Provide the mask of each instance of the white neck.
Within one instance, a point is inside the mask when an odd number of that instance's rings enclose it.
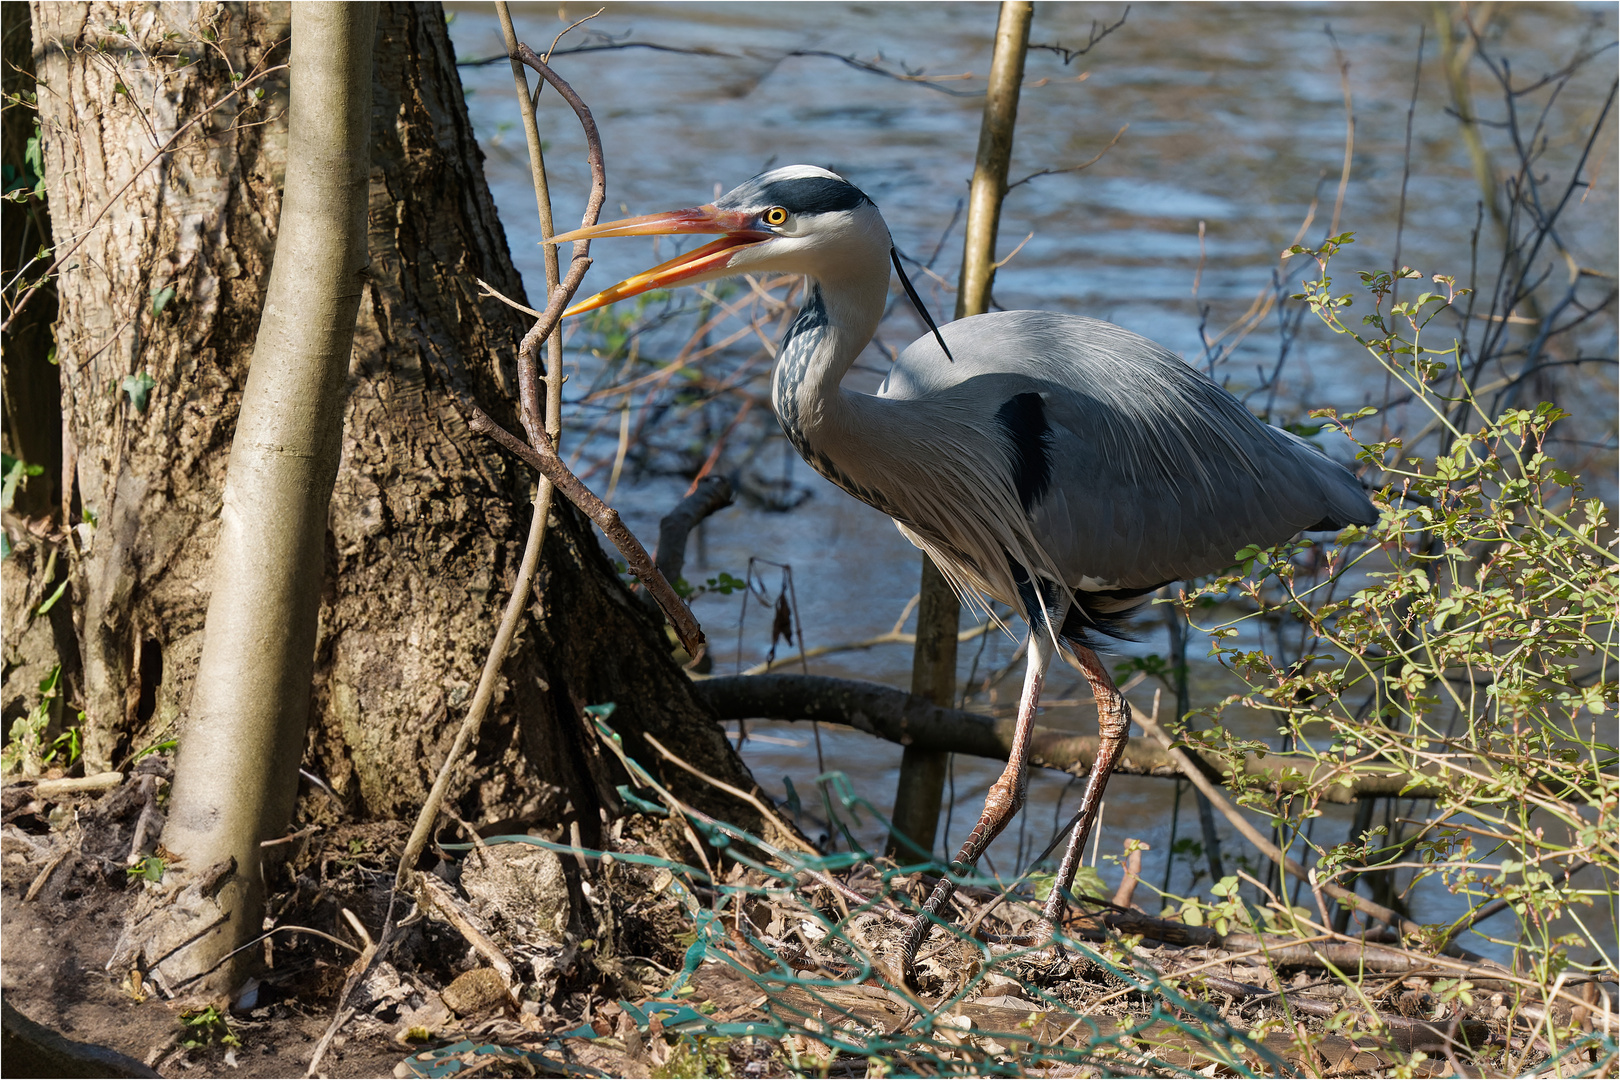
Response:
[[[848,469],[839,466],[840,435],[848,430],[851,414],[867,396],[841,387],[841,380],[874,335],[886,304],[888,266],[883,262],[880,272],[841,276],[834,284],[806,277],[806,301],[779,347],[773,379],[773,404],[785,432],[803,458],[825,476],[863,500],[885,509],[882,498],[850,478]]]

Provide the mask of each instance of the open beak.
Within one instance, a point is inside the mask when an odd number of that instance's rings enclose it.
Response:
[[[674,287],[725,269],[737,250],[771,239],[774,234],[754,228],[754,215],[704,205],[696,207],[602,223],[555,236],[546,242],[553,244],[609,237],[690,234],[721,234],[720,238],[618,283],[584,300],[575,303],[564,312],[565,317],[580,314],[653,289]]]

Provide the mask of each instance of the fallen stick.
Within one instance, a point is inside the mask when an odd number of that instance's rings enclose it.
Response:
[[[8,1075],[69,1076],[160,1077],[160,1073],[141,1062],[108,1047],[72,1040],[28,1018],[7,1001],[0,1001],[0,1021]]]
[[[66,795],[107,790],[122,784],[125,775],[121,772],[109,771],[76,778],[21,780],[10,782],[6,787],[29,787],[42,798],[56,798]]]
[[[1330,1018],[1345,1014],[1375,1020],[1388,1028],[1404,1051],[1449,1049],[1457,1041],[1455,1035],[1429,1022],[1382,1012],[1375,1012],[1300,995],[1291,998],[1265,988],[1216,976],[1199,974],[1188,977],[1198,979],[1208,988],[1238,1000],[1262,997],[1281,997],[1285,1008],[1319,1018]],[[1491,1025],[1483,1020],[1457,1017],[1441,1022],[1471,1042],[1482,1043],[1491,1035]],[[1175,978],[1176,973],[1157,964],[1147,963],[1159,978]]]
[[[515,967],[493,941],[468,919],[460,909],[464,904],[433,874],[415,873],[418,903],[425,909],[430,909],[456,929],[462,936],[500,975],[510,995],[517,983]]]

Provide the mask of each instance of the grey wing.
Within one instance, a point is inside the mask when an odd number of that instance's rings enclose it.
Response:
[[[1066,572],[1091,578],[1095,586],[1138,590],[1232,566],[1236,552],[1248,544],[1276,544],[1303,530],[1373,523],[1377,516],[1352,474],[1306,444],[1254,420],[1241,405],[1211,384],[1189,388],[1177,405],[1197,412],[1122,413],[1066,387],[1043,392],[1053,473],[1046,497],[1031,507],[1032,525],[1045,550]]]
[[[1074,586],[1141,589],[1225,568],[1244,545],[1277,543],[1304,529],[1373,523],[1377,514],[1352,474],[1301,439],[1259,422],[1241,403],[1160,346],[1111,324],[1070,316],[1033,312],[1003,312],[953,323],[944,330],[956,362],[928,356],[924,341],[907,350],[891,375],[887,393],[971,395],[993,411],[1008,450],[1008,469],[1044,553]]]

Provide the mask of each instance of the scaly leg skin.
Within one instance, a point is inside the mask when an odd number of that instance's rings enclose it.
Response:
[[[1097,752],[1075,825],[1037,931],[1038,938],[1051,938],[1056,946],[1055,931],[1061,928],[1066,910],[1068,893],[1076,874],[1084,846],[1097,817],[1106,785],[1126,746],[1130,723],[1128,706],[1104,665],[1093,651],[1083,646],[1074,645],[1073,649],[1077,667],[1082,671],[1091,687],[1099,709],[1099,739]]]
[[[1047,634],[1031,632],[1028,664],[1012,746],[1006,768],[988,792],[980,818],[951,867],[952,874],[963,875],[973,868],[984,851],[1023,805],[1027,792],[1028,754],[1034,725],[1035,711],[1045,674],[1055,650],[1054,643]],[[934,924],[934,918],[954,893],[956,886],[950,874],[942,876],[914,923],[905,943],[901,967],[906,984],[915,986],[914,962],[920,948]]]

